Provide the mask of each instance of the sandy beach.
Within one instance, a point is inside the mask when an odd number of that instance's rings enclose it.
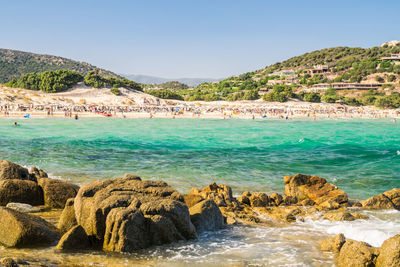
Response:
[[[111,93],[109,89],[105,88],[100,89],[92,88],[80,84],[65,92],[49,94],[38,91],[2,87],[0,93],[0,118],[8,117],[13,118],[23,118],[29,114],[29,118],[56,117],[77,117],[150,118],[202,118],[225,119],[235,118],[240,119],[312,119],[329,118],[333,119],[348,118],[399,118],[399,111],[392,109],[380,109],[373,106],[355,107],[339,104],[313,103],[298,101],[290,101],[282,103],[276,102],[268,102],[261,100],[228,102],[230,101],[215,101],[211,102],[197,101],[192,102],[160,99],[142,92],[128,90],[120,88],[122,95],[118,96]]]

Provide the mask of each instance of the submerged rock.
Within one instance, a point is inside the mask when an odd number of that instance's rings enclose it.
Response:
[[[376,264],[377,267],[395,267],[400,266],[400,235],[397,235],[393,237],[386,240],[385,240],[380,249],[380,253],[377,259]]]
[[[329,200],[329,206],[335,207],[335,204],[340,205],[348,202],[347,194],[343,191],[338,189],[337,186],[329,184],[325,179],[317,176],[305,175],[301,174],[297,174],[294,176],[284,176],[285,190],[285,195],[295,197],[300,201],[307,199],[314,201],[317,205],[321,204]]]
[[[48,245],[55,242],[59,239],[59,234],[54,226],[43,219],[36,216],[16,211],[8,208],[0,207],[0,224],[2,229],[0,232],[0,243],[7,247],[27,247]]]
[[[42,190],[36,182],[28,180],[10,179],[0,180],[0,205],[4,206],[11,202],[26,203],[34,206],[43,205],[43,194]]]
[[[77,223],[82,226],[92,242],[100,246],[106,251],[129,252],[155,245],[159,245],[180,240],[192,239],[197,237],[196,230],[190,220],[189,211],[180,194],[165,183],[160,181],[142,181],[135,178],[129,177],[97,181],[82,187],[79,191],[74,201],[74,207]]]
[[[400,209],[400,189],[396,188],[393,189],[385,192],[372,197],[366,200],[362,201],[361,200],[362,207],[370,209]]]
[[[64,208],[66,201],[70,198],[74,198],[79,190],[79,186],[61,180],[55,179],[45,178],[41,178],[37,180],[39,185],[43,190],[44,204],[49,207],[54,208]]]
[[[89,249],[92,247],[88,237],[85,232],[85,231],[81,226],[77,225],[64,234],[60,240],[57,246],[58,251],[59,250],[76,250]]]
[[[224,224],[224,218],[220,210],[213,200],[206,200],[197,204],[189,209],[190,215],[191,220],[194,225],[198,234],[204,231],[215,231],[223,228]]]

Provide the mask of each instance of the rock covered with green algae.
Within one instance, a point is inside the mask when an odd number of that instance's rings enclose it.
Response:
[[[182,195],[162,181],[142,181],[138,176],[127,176],[122,178],[97,181],[82,187],[79,191],[74,201],[74,208],[77,224],[83,228],[93,244],[104,251],[125,252],[131,252],[154,245],[159,245],[184,240],[192,239],[197,237],[195,227],[191,222],[188,208],[184,202]]]

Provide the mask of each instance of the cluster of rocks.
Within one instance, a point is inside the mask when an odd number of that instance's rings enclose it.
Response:
[[[5,206],[10,203],[23,203],[35,206],[45,205],[46,207],[53,208],[64,208],[65,203],[68,198],[75,197],[80,187],[61,180],[48,178],[48,175],[44,171],[34,167],[29,173],[28,169],[14,163],[4,160],[0,160],[0,206]]]
[[[45,172],[37,168],[27,169],[11,162],[0,160],[0,244],[7,247],[26,247],[55,245],[60,250],[100,250],[114,252],[132,252],[152,246],[166,244],[182,240],[196,239],[203,231],[214,231],[222,228],[227,224],[271,224],[271,220],[290,222],[309,216],[319,216],[332,221],[367,219],[367,217],[347,208],[352,207],[374,209],[400,209],[400,189],[394,189],[360,202],[349,200],[347,194],[321,177],[300,174],[284,177],[285,191],[283,195],[276,193],[269,195],[263,193],[246,191],[238,198],[233,197],[230,186],[213,183],[201,189],[192,188],[188,194],[182,195],[163,181],[142,180],[139,176],[129,175],[119,178],[97,181],[81,187],[56,179],[50,179]],[[377,263],[389,261],[382,258],[389,249],[373,248],[366,244],[351,240],[345,240],[344,236],[338,236],[327,241],[322,245],[322,249],[337,252],[339,262],[352,261],[355,256],[350,251],[361,251],[368,260],[364,266],[385,266]],[[62,210],[57,227],[38,216],[31,214],[49,208]],[[344,263],[340,266],[353,266]]]
[[[380,248],[374,247],[365,242],[346,239],[342,233],[337,236],[323,240],[320,244],[320,250],[334,252],[336,256],[337,266],[342,267],[352,266],[385,267],[395,267],[400,266],[400,235],[396,235],[386,240]]]

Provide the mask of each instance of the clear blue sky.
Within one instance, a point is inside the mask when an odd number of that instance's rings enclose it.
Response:
[[[190,77],[201,77],[220,78],[258,69],[270,64],[307,52],[326,47],[341,46],[373,47],[389,40],[400,39],[400,0],[394,0],[329,0],[277,0],[273,1],[251,0],[244,1],[206,0],[162,0],[158,1],[146,0],[136,1],[108,0],[79,1],[71,0],[14,0],[1,2],[0,25],[0,47],[56,55],[87,62],[120,73],[153,75],[171,78]]]

